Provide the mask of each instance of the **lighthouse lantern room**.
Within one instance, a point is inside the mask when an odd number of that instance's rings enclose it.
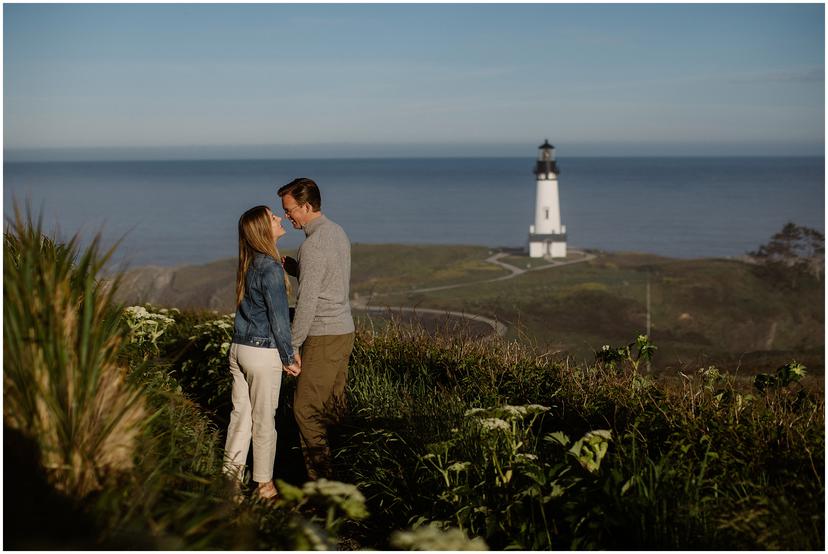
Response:
[[[559,170],[555,158],[555,147],[546,140],[539,148],[539,153],[534,172],[536,179],[536,195],[534,225],[530,225],[528,242],[530,257],[537,258],[542,257],[565,258],[567,254],[566,237],[566,227],[561,224],[558,183]]]

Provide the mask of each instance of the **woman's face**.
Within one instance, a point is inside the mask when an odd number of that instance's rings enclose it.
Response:
[[[269,210],[268,209],[268,214],[270,219],[272,234],[274,241],[278,240],[280,237],[286,233],[285,229],[281,225],[282,218],[277,215]]]

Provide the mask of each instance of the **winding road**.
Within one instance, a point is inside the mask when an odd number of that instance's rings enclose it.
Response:
[[[497,336],[504,336],[508,330],[507,326],[497,320],[478,314],[446,310],[397,306],[374,306],[370,304],[378,297],[387,296],[403,292],[407,294],[434,292],[511,279],[531,271],[539,271],[579,263],[587,262],[594,259],[595,255],[580,250],[570,249],[569,253],[578,256],[574,259],[556,260],[545,257],[546,265],[527,269],[519,268],[500,259],[509,256],[509,252],[497,252],[484,261],[493,264],[509,271],[511,273],[496,278],[449,285],[416,289],[397,292],[381,293],[375,293],[365,299],[356,294],[351,303],[352,309],[371,312],[408,312],[418,314],[431,314],[465,318],[471,321],[479,322],[489,325]]]

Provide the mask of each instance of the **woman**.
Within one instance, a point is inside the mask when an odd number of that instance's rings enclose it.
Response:
[[[230,371],[233,377],[232,398],[233,404],[225,449],[228,462],[225,470],[241,482],[251,440],[253,444],[253,480],[258,483],[257,492],[261,498],[273,498],[277,493],[272,480],[276,445],[275,418],[283,370],[292,375],[298,375],[301,369],[295,361],[291,341],[287,294],[287,278],[280,263],[276,242],[285,232],[281,225],[281,219],[265,206],[257,206],[245,212],[239,220],[239,261],[236,283],[236,311],[234,325],[234,335],[229,354]]]

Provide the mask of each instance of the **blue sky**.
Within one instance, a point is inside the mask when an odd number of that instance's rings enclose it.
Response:
[[[43,156],[166,157],[441,155],[522,155],[548,137],[563,155],[823,154],[824,150],[824,6],[820,4],[458,5],[200,5],[4,4],[4,148],[7,159]]]

